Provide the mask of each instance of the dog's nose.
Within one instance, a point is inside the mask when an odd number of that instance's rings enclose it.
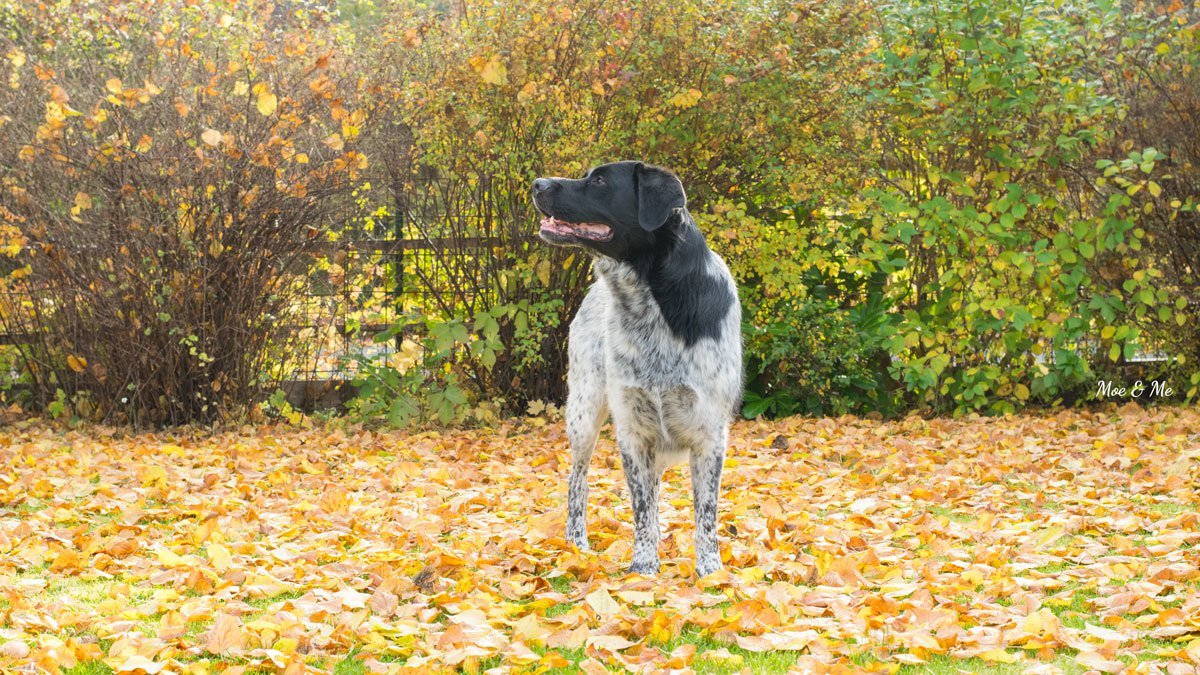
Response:
[[[551,180],[544,178],[538,178],[533,183],[533,190],[535,194],[546,192],[553,186],[553,182]]]

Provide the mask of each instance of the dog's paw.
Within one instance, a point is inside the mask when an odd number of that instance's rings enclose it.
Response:
[[[658,574],[660,570],[660,564],[658,560],[651,561],[635,561],[628,567],[627,574],[639,574],[645,576],[653,576]]]
[[[696,560],[696,572],[697,578],[703,577],[718,571],[723,567],[719,561],[720,560]]]

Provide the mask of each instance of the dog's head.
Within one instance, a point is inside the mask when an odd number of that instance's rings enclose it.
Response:
[[[534,204],[545,217],[540,222],[539,238],[553,245],[586,247],[618,260],[626,259],[654,246],[661,233],[681,222],[680,212],[686,207],[686,198],[681,181],[669,170],[635,161],[624,161],[596,166],[580,179],[538,178],[533,184]]]

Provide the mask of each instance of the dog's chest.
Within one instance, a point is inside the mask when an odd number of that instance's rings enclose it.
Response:
[[[650,290],[633,278],[633,273],[614,267],[614,271],[605,275],[610,295],[604,325],[607,356],[606,368],[610,381],[620,382],[623,386],[636,386],[656,390],[667,389],[684,384],[690,379],[693,347],[689,347],[670,331]]]

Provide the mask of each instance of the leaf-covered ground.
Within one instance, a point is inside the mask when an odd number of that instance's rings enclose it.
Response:
[[[570,551],[562,537],[568,454],[561,424],[527,424],[497,430],[407,434],[332,428],[259,427],[214,435],[136,435],[95,427],[68,431],[28,422],[0,430],[0,671],[62,668],[71,673],[476,671],[515,672],[692,669],[698,672],[847,671],[1151,672],[1192,673],[1200,661],[1200,535],[1197,506],[1200,417],[1194,409],[1126,409],[962,420],[910,418],[890,423],[848,418],[737,424],[726,469],[721,512],[726,570],[696,583],[690,566],[691,514],[685,470],[669,470],[663,501],[663,573],[656,579],[624,576],[631,543],[631,515],[614,446],[607,436],[594,457],[589,522],[595,554]]]

